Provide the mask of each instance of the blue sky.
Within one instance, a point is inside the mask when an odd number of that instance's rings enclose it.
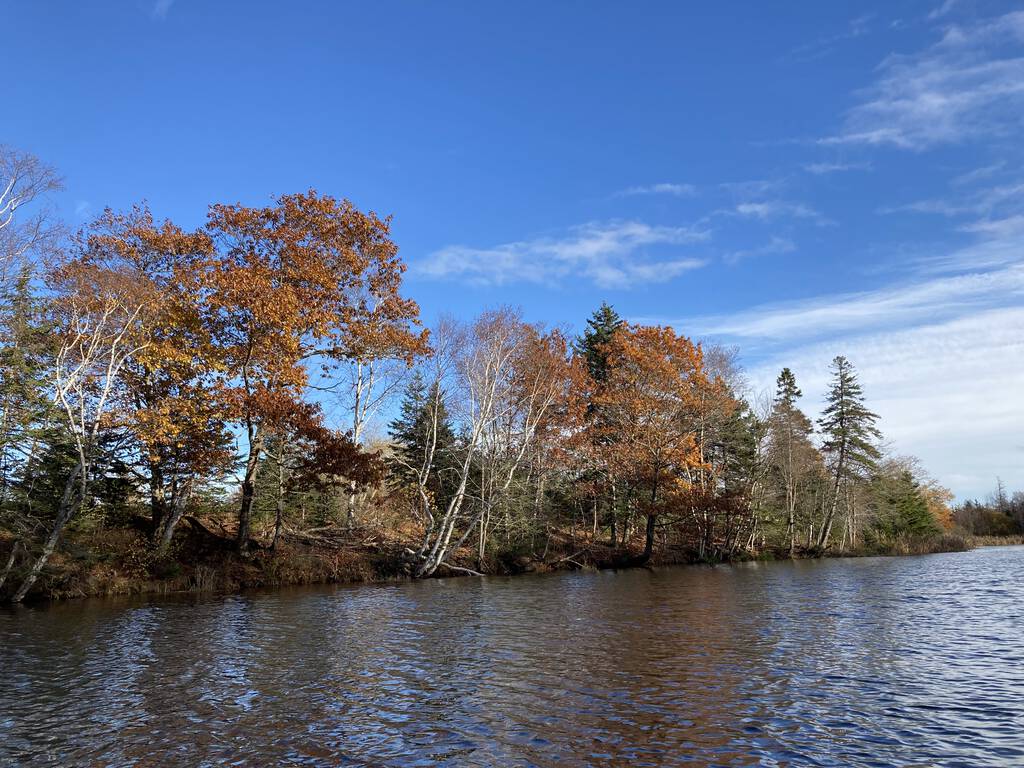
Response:
[[[1011,487],[1024,488],[1024,17],[1014,3],[964,0],[895,0],[885,3],[618,3],[582,2],[454,3],[112,1],[103,3],[0,3],[7,56],[0,141],[34,153],[61,171],[67,185],[56,201],[67,220],[81,224],[104,207],[148,200],[156,215],[198,226],[210,201],[264,203],[271,195],[315,187],[394,218],[394,235],[410,268],[406,287],[430,321],[443,311],[465,316],[500,303],[521,304],[528,318],[577,327],[603,299],[630,319],[672,324],[689,335],[739,345],[753,394],[770,387],[780,366],[791,365],[804,389],[806,410],[816,412],[833,354],[853,359],[894,453],[912,453],[961,497],[988,493],[999,474]]]

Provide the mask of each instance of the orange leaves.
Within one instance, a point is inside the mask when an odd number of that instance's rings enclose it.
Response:
[[[207,280],[208,317],[232,376],[250,390],[257,382],[264,388],[306,386],[306,362],[319,357],[324,365],[344,358],[413,357],[426,350],[426,332],[417,332],[418,306],[398,295],[403,267],[389,236],[389,223],[373,214],[362,214],[351,203],[310,192],[281,196],[272,207],[256,208],[231,205],[212,205],[206,230],[218,250]]]
[[[700,347],[667,327],[623,325],[606,345],[608,368],[606,381],[594,385],[586,434],[613,474],[651,487],[651,503],[671,491],[683,491],[701,463],[695,427],[705,394],[716,386],[706,376]]]

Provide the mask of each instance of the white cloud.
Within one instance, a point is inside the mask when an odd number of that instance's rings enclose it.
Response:
[[[970,27],[950,26],[939,42],[918,54],[889,56],[880,66],[881,77],[864,94],[863,100],[848,113],[844,130],[837,135],[820,140],[824,144],[889,145],[912,150],[922,150],[943,144],[956,143],[973,138],[1013,133],[1021,128],[1021,113],[1024,103],[1024,12],[1015,12]]]
[[[556,284],[568,276],[581,277],[603,288],[626,288],[637,284],[669,281],[688,271],[705,266],[706,260],[693,257],[651,259],[642,252],[648,247],[688,245],[706,241],[711,237],[708,230],[689,227],[654,226],[638,221],[615,221],[602,223],[590,223],[572,229],[569,235],[561,238],[540,238],[503,244],[487,248],[477,248],[460,245],[448,246],[428,256],[424,261],[413,265],[413,272],[431,278],[458,278],[480,285],[502,285],[522,282],[549,285]]]
[[[152,7],[151,15],[154,19],[161,20],[165,20],[175,0],[155,0]]]
[[[950,183],[955,186],[960,186],[969,185],[974,183],[991,177],[999,173],[1006,165],[1006,161],[1004,160],[976,168],[961,174],[953,178]]]
[[[926,18],[929,20],[936,20],[945,16],[950,13],[958,2],[958,0],[945,0],[942,4],[931,11]]]
[[[821,37],[813,41],[797,47],[792,50],[788,57],[797,62],[809,62],[823,57],[834,51],[838,44],[844,41],[860,37],[869,33],[871,23],[877,14],[869,13],[850,20],[845,30],[834,34]]]
[[[1003,242],[1011,238],[1017,238],[1018,248],[1022,245],[1021,240],[1024,236],[1024,215],[1016,214],[1002,219],[989,219],[976,221],[961,228],[965,231],[977,233],[993,237],[994,241]],[[1022,253],[1018,249],[1018,254]]]
[[[932,474],[962,498],[987,494],[999,474],[1011,487],[1024,488],[1024,408],[1020,405],[1024,384],[1024,308],[1018,306],[987,310],[939,322],[876,333],[856,334],[824,343],[786,349],[749,371],[749,378],[756,388],[770,392],[781,366],[792,368],[806,396],[802,404],[812,416],[817,416],[828,384],[828,364],[837,353],[847,356],[856,366],[870,407],[878,413],[884,433],[896,453],[917,455]]]
[[[645,186],[636,186],[625,189],[618,193],[621,196],[656,195],[667,195],[679,197],[692,197],[697,193],[697,189],[693,184],[679,183],[658,183]]]
[[[942,215],[952,217],[967,215],[980,216],[990,216],[996,211],[1008,205],[1018,209],[1024,201],[1024,181],[978,190],[966,195],[959,196],[954,199],[944,198],[935,198],[917,201],[908,204],[880,209],[879,213],[888,213],[911,212]]]
[[[872,166],[868,163],[827,162],[806,163],[803,167],[807,172],[816,175],[821,175],[856,170],[870,170]]]
[[[722,189],[732,194],[736,199],[743,200],[754,198],[760,198],[777,193],[785,187],[786,181],[780,178],[773,179],[754,179],[735,182],[724,182],[719,185]]]
[[[740,203],[735,206],[734,213],[742,217],[758,219],[764,221],[785,217],[811,220],[820,225],[834,224],[817,211],[805,204],[779,200],[763,200],[761,201],[749,201]]]
[[[745,259],[767,255],[790,253],[796,250],[796,245],[791,239],[774,236],[765,245],[749,249],[744,249],[731,252],[726,254],[723,258],[727,264],[736,264]]]
[[[701,336],[718,336],[765,341],[788,342],[901,326],[911,323],[938,320],[970,311],[1007,305],[1024,298],[1024,264],[1016,264],[996,271],[928,279],[920,282],[873,291],[820,297],[807,300],[762,306],[725,316],[681,320],[674,322]]]

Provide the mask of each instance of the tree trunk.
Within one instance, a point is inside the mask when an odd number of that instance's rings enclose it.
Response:
[[[787,533],[789,541],[789,557],[793,558],[795,551],[796,534],[795,527],[795,493],[792,484],[787,483],[787,506],[788,510]]]
[[[80,463],[67,479],[58,510],[58,515],[40,553],[20,587],[11,599],[15,603],[21,602],[37,580],[42,570],[56,547],[63,529],[72,516],[79,500],[75,498],[75,490],[79,485],[78,480],[84,469]]]
[[[647,514],[645,542],[645,546],[641,562],[645,562],[649,561],[653,553],[654,538],[656,521],[656,514]]]
[[[149,481],[152,530],[151,536],[153,544],[158,546],[163,537],[163,532],[166,526],[166,518],[167,514],[163,473],[159,460],[150,462],[150,477]]]
[[[6,564],[2,573],[0,573],[0,590],[2,590],[7,578],[14,566],[18,550],[21,544],[20,540],[16,540],[13,545]]]
[[[184,513],[191,495],[191,483],[186,482],[175,494],[169,510],[165,515],[159,530],[159,537],[156,541],[156,550],[159,555],[166,552],[173,538],[174,532]]]
[[[272,551],[276,549],[276,545],[279,539],[283,526],[283,521],[285,506],[285,481],[284,458],[284,449],[281,445],[278,464],[278,492],[276,506],[274,533],[270,547]]]
[[[831,532],[834,519],[838,506],[840,485],[845,468],[846,448],[845,442],[840,448],[836,469],[836,473],[833,490],[831,505],[823,521],[819,534],[818,543],[818,547],[823,550],[826,546]]]
[[[263,442],[263,438],[258,429],[250,444],[250,449],[246,464],[245,473],[241,486],[241,502],[239,512],[239,523],[236,541],[236,545],[239,551],[244,552],[248,549],[251,533],[251,521],[252,509],[255,498],[255,486]]]

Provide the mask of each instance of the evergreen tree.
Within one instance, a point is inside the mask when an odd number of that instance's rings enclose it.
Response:
[[[756,415],[745,400],[740,399],[737,407],[729,411],[718,427],[716,444],[711,447],[718,454],[721,468],[723,490],[728,494],[745,497],[749,495],[752,486],[757,480],[760,474],[758,446],[764,434],[764,424]]]
[[[397,485],[409,487],[423,482],[434,497],[435,507],[445,507],[455,491],[456,436],[446,407],[444,393],[436,382],[428,388],[420,373],[416,371],[404,393],[399,416],[389,426],[389,433],[395,444],[393,457],[388,461],[390,473]],[[428,477],[421,477],[432,450],[433,456]]]
[[[577,352],[585,357],[590,375],[597,382],[602,382],[607,378],[608,368],[606,346],[613,336],[624,323],[622,319],[608,303],[602,303],[601,307],[587,320],[587,327],[583,334],[577,340],[575,346]]]
[[[844,356],[838,356],[832,362],[833,382],[826,399],[826,405],[819,423],[824,439],[822,450],[831,463],[833,482],[831,503],[822,524],[818,540],[818,547],[826,546],[831,531],[839,501],[839,491],[843,482],[854,479],[873,469],[881,455],[877,445],[882,435],[875,425],[878,416],[865,407],[863,393],[851,363]]]
[[[0,505],[10,502],[9,494],[35,453],[42,449],[46,428],[46,415],[52,405],[52,397],[48,396],[49,363],[52,359],[52,341],[40,300],[32,295],[30,274],[27,269],[21,273],[8,294],[0,297],[0,404]]]
[[[590,378],[599,386],[607,380],[609,372],[607,347],[609,343],[620,328],[624,325],[624,321],[608,303],[602,302],[601,306],[588,319],[583,334],[577,338],[573,346],[576,353],[584,358]],[[611,488],[611,498],[605,502],[606,514],[610,528],[612,546],[616,545],[616,532],[618,511],[614,502],[616,495],[614,488]],[[593,489],[598,488],[608,480],[607,474],[596,468],[592,468],[579,478],[596,493]],[[586,404],[587,418],[595,422],[600,421],[599,409],[592,400]],[[596,517],[600,493],[590,499],[594,506]],[[613,440],[609,435],[603,435],[599,441],[606,444]]]
[[[890,542],[902,537],[920,537],[938,533],[940,529],[918,484],[909,471],[901,471],[895,474],[879,473],[871,481],[871,505],[874,516],[869,535],[877,540]]]
[[[812,458],[817,454],[809,439],[814,429],[811,421],[795,404],[803,394],[797,385],[795,376],[789,368],[783,368],[777,379],[777,388],[770,420],[771,437],[770,448],[774,466],[782,482],[787,526],[787,544],[790,555],[794,554],[796,539],[796,512],[800,482],[813,465]]]

